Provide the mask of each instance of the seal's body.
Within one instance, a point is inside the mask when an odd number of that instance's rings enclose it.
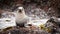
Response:
[[[17,26],[24,26],[25,23],[27,23],[28,18],[25,14],[23,7],[18,7],[18,10],[16,14],[16,18]]]

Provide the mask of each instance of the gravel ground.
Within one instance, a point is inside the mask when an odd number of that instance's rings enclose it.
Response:
[[[38,31],[30,30],[27,28],[15,28],[13,29],[1,32],[0,33],[1,34],[50,34],[44,31]]]

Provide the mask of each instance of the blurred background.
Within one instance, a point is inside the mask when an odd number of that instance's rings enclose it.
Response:
[[[56,17],[59,17],[59,14],[60,14],[59,10],[60,11],[60,0],[0,0],[0,9],[3,9],[3,10],[10,10],[10,11],[13,11],[16,10],[16,9],[18,6],[23,6],[25,8],[25,11],[29,13],[30,12],[34,13],[35,10],[37,11],[37,8],[39,10],[41,9],[44,10],[44,12],[48,13],[49,16],[56,16]],[[34,11],[33,10],[34,10]],[[33,11],[33,12],[32,11]]]

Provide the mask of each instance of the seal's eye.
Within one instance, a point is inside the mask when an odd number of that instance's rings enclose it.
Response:
[[[32,26],[32,24],[28,24],[28,26]]]
[[[0,17],[1,19],[2,15],[0,12]]]
[[[19,9],[19,13],[22,13],[21,9],[20,11]]]

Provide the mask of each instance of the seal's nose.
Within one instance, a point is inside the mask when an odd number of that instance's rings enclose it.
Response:
[[[19,13],[22,13],[22,10],[19,10]]]

